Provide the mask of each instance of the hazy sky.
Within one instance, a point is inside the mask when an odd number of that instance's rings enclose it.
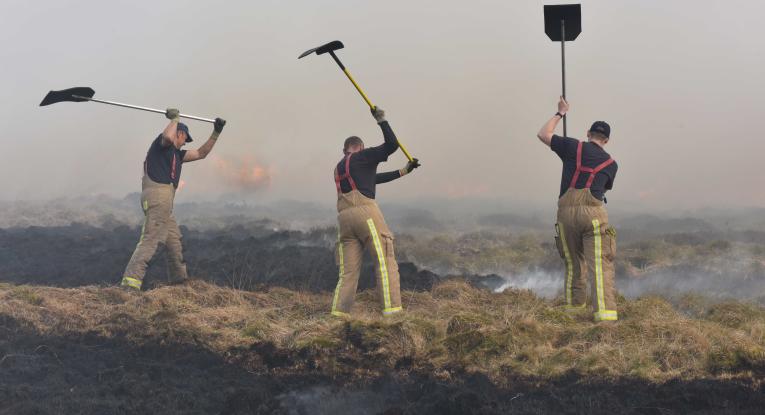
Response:
[[[545,37],[541,1],[318,1],[42,1],[4,0],[0,2],[1,73],[4,89],[0,107],[2,197],[7,200],[102,194],[120,195],[140,190],[141,165],[149,144],[166,125],[163,116],[90,103],[64,103],[42,108],[36,106],[48,90],[87,85],[96,90],[96,97],[160,108],[175,106],[187,113],[228,119],[229,123],[213,153],[217,158],[185,165],[182,176],[188,184],[178,197],[187,201],[239,190],[263,199],[290,198],[331,203],[336,195],[331,173],[345,137],[360,134],[370,146],[382,140],[380,132],[360,97],[327,55],[296,60],[302,51],[337,38],[347,45],[339,54],[373,101],[386,110],[392,127],[423,167],[411,176],[378,188],[379,199],[408,201],[417,197],[481,197],[551,204],[556,201],[561,161],[534,137],[540,126],[553,114],[560,89],[560,48]],[[621,167],[609,202],[617,206],[765,206],[762,129],[765,55],[764,1],[583,0],[583,33],[567,47],[568,96],[571,103],[569,135],[582,138],[593,119],[606,120],[613,126],[609,150]],[[236,166],[257,162],[272,179],[268,188],[238,186]],[[212,129],[209,124],[189,121],[192,134],[200,145]],[[397,152],[380,171],[402,168],[406,158]]]

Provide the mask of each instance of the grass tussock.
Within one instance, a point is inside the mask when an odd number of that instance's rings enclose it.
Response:
[[[313,294],[274,288],[264,292],[243,292],[199,282],[179,287],[165,287],[138,294],[114,288],[86,287],[77,289],[0,285],[0,313],[14,318],[44,334],[57,335],[90,333],[106,337],[120,337],[139,344],[152,339],[201,345],[223,356],[234,350],[247,350],[257,343],[298,357],[310,355],[316,366],[336,371],[364,366],[366,371],[383,371],[403,365],[433,368],[434,372],[454,366],[483,373],[498,382],[509,373],[551,379],[571,373],[604,378],[630,377],[659,382],[675,379],[758,377],[765,371],[765,309],[755,305],[735,302],[708,304],[696,297],[684,298],[675,305],[657,296],[631,300],[619,299],[620,321],[612,324],[593,324],[590,313],[570,314],[563,311],[557,302],[538,298],[529,291],[509,290],[498,295],[455,280],[438,285],[430,292],[403,292],[405,313],[384,319],[379,313],[375,295],[370,291],[359,293],[353,318],[341,319],[329,316],[330,294]]]

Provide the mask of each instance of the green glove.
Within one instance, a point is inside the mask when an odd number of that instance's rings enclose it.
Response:
[[[180,115],[180,111],[178,109],[172,108],[168,108],[165,113],[167,119],[178,121]]]

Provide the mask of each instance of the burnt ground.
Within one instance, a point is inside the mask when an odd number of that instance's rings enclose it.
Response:
[[[259,220],[206,231],[182,227],[184,252],[189,275],[219,285],[245,290],[256,290],[276,286],[300,291],[327,292],[334,290],[337,280],[337,269],[334,256],[335,228],[319,228],[306,232],[277,229],[275,224],[267,220]],[[0,282],[7,282],[70,288],[88,285],[117,285],[140,236],[140,227],[117,224],[101,227],[74,223],[68,226],[50,227],[0,228]],[[686,248],[714,241],[708,250],[696,255],[713,256],[719,249],[722,259],[706,264],[699,260],[650,266],[649,254],[657,249],[637,244],[623,251],[632,257],[617,263],[617,281],[623,294],[633,297],[646,293],[676,293],[697,292],[722,298],[750,299],[765,303],[765,261],[746,257],[726,259],[731,243],[718,240],[721,235],[699,235],[673,234],[661,237],[679,243]],[[454,277],[439,274],[420,268],[407,260],[406,252],[402,250],[397,253],[401,278],[401,286],[404,290],[427,291],[440,281]],[[148,269],[144,287],[148,289],[167,283],[171,277],[167,270],[164,249],[161,245]],[[532,271],[558,275],[562,270],[560,260],[553,254],[554,246],[545,243],[550,253],[544,261],[522,264]],[[456,276],[490,288],[502,287],[508,281],[497,275],[462,275]],[[372,261],[366,258],[359,283],[361,291],[375,286]],[[734,234],[731,239],[761,243],[765,237],[756,232]],[[633,275],[625,267],[629,264],[639,274]],[[761,250],[762,246],[753,246],[748,249]]]
[[[256,290],[263,286],[278,286],[291,289],[316,292],[333,290],[338,279],[333,250],[336,234],[334,229],[319,229],[309,232],[272,230],[268,222],[228,227],[222,230],[202,232],[182,227],[184,252],[189,275],[209,282],[246,290]],[[76,223],[68,226],[0,229],[0,282],[6,282],[63,287],[76,287],[86,285],[113,285],[118,283],[138,240],[140,229],[123,225],[103,228]],[[440,276],[425,270],[420,270],[412,263],[400,262],[402,290],[429,290]],[[147,270],[145,285],[148,289],[166,283],[171,277],[168,273],[163,250],[161,246]],[[360,290],[374,287],[374,273],[371,262],[366,260],[359,283]]]
[[[282,350],[272,344],[254,342],[250,348],[233,349],[224,354],[215,353],[200,343],[178,343],[161,338],[147,338],[139,344],[120,336],[106,338],[95,334],[44,335],[8,316],[0,315],[0,414],[148,414],[159,413],[216,414],[503,414],[507,413],[710,414],[760,414],[765,406],[765,390],[754,380],[674,380],[661,385],[638,379],[598,379],[571,374],[555,379],[523,378],[509,372],[501,385],[478,373],[470,373],[459,367],[436,371],[425,362],[403,359],[390,366],[355,349],[353,339],[347,339],[348,351],[329,367],[322,363],[333,358],[320,349]],[[184,247],[190,274],[218,284],[256,291],[263,286],[279,286],[296,290],[329,291],[336,285],[336,269],[332,252],[333,230],[322,229],[311,232],[274,231],[266,224],[203,233],[184,228]],[[0,229],[0,282],[71,287],[95,284],[116,284],[136,242],[139,231],[132,227],[118,226],[107,229],[75,224],[57,228]],[[403,290],[429,290],[441,277],[405,262],[400,264]],[[161,254],[152,263],[147,278],[148,288],[168,280]],[[367,264],[360,282],[360,290],[374,286],[372,267]],[[762,380],[765,371],[756,374]]]
[[[358,369],[378,363],[351,351],[342,363],[331,369],[318,366],[323,359],[317,350],[284,351],[268,343],[255,343],[248,349],[232,349],[224,356],[210,352],[203,345],[166,343],[159,339],[147,339],[143,344],[134,344],[119,336],[108,339],[91,334],[69,337],[45,336],[7,316],[0,317],[0,414],[137,414],[164,413],[206,414],[498,414],[516,413],[665,414],[760,414],[765,406],[765,390],[749,381],[677,380],[660,385],[632,379],[614,380],[583,379],[573,373],[554,380],[518,378],[509,373],[504,385],[497,385],[481,374],[472,374],[456,368],[437,375],[423,363],[402,359],[393,366],[373,376],[358,376]]]

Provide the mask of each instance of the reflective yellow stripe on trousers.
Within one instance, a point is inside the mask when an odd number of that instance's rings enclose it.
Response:
[[[598,312],[602,312],[606,311],[604,294],[603,277],[602,254],[602,241],[600,224],[599,220],[596,219],[592,221],[594,233],[594,252],[595,270],[596,292],[598,308]]]
[[[338,246],[339,272],[339,278],[338,283],[336,288],[332,305],[332,309],[331,313],[334,315],[341,314],[346,314],[340,312],[336,310],[337,303],[339,299],[340,292],[342,285],[344,273],[344,258],[343,247],[339,229],[338,230],[338,238],[337,242]]]
[[[403,310],[403,309],[400,305],[399,307],[389,308],[387,308],[383,310],[383,314],[386,315],[394,314]]]
[[[613,311],[605,310],[607,311],[598,312],[594,313],[594,317],[596,321],[614,321],[618,320],[618,316],[617,311]]]
[[[367,222],[373,241],[378,258],[379,263],[384,301],[384,309],[391,309],[390,294],[389,280],[385,257],[380,238],[375,225],[373,219],[369,218]]]
[[[567,268],[566,283],[566,304],[569,306],[573,306],[572,301],[573,267],[573,261],[568,247],[566,238],[564,230],[562,226],[558,226],[558,229],[562,244]]]
[[[148,219],[147,213],[148,209],[148,202],[149,201],[145,200],[142,203],[142,207],[144,212],[145,218],[142,227],[141,233],[137,247],[140,246],[144,239],[145,235],[146,226]]]
[[[122,280],[121,285],[123,286],[127,286],[135,289],[140,290],[142,285],[142,281],[138,279],[130,277],[125,276]]]

